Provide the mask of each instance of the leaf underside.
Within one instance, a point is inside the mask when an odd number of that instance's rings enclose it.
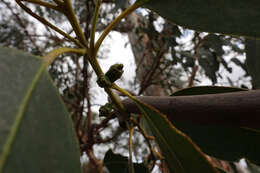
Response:
[[[258,21],[260,17],[260,1],[256,0],[244,1],[246,0],[217,0],[219,1],[211,0],[160,0],[162,1],[154,0],[140,0],[136,3],[141,3],[145,7],[150,9],[156,12],[163,17],[177,24],[194,30],[207,32],[214,33],[220,33],[224,34],[241,36],[245,36],[253,38],[260,38],[260,23],[256,21]]]
[[[57,89],[53,85],[48,73],[46,70],[39,71],[42,67],[42,63],[41,59],[20,51],[14,49],[0,48],[0,97],[2,100],[0,103],[0,163],[2,169],[0,172],[6,173],[19,171],[20,173],[37,172],[64,172],[81,172],[81,168],[79,159],[80,157],[79,151],[72,125],[70,117],[58,95]],[[37,74],[39,73],[38,80],[35,80]],[[26,95],[29,96],[27,100],[24,99]],[[35,86],[32,82],[36,81]],[[31,86],[32,90],[28,90]]]
[[[257,164],[260,164],[260,160],[259,156],[260,150],[260,129],[251,129],[239,127],[225,127],[213,125],[200,125],[189,122],[190,123],[178,122],[172,122],[178,129],[182,131],[186,134],[207,154],[223,160],[233,161],[237,161],[242,158],[245,157],[250,160]],[[232,92],[243,91],[247,91],[244,89],[228,87],[208,86],[199,86],[180,90],[172,94],[171,96],[180,96],[193,95],[212,94]],[[224,118],[225,115],[220,115]]]
[[[143,114],[147,124],[149,125],[149,128],[155,137],[156,141],[160,148],[171,172],[186,173],[202,172],[209,173],[216,173],[217,171],[213,167],[207,160],[204,154],[200,150],[197,145],[192,142],[190,138],[183,133],[177,129],[169,122],[165,116],[153,108],[139,101],[134,101],[138,106],[140,110]]]

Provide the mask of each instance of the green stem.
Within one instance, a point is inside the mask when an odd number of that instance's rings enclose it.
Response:
[[[92,27],[91,32],[90,47],[93,51],[94,50],[95,36],[96,26],[98,19],[99,11],[102,0],[98,0],[95,8],[95,11],[93,19]]]
[[[121,115],[125,117],[123,118],[128,118],[123,115],[127,114],[125,113],[125,109],[122,103],[120,98],[115,94],[113,92],[111,88],[105,88],[105,90],[110,97],[113,102],[117,107],[121,113],[124,113]]]
[[[111,30],[124,18],[135,10],[141,6],[142,5],[138,3],[134,3],[123,12],[113,21],[109,24],[99,38],[95,45],[95,49],[94,53],[97,54],[98,50],[100,47],[103,41]]]
[[[63,12],[67,17],[70,22],[71,25],[75,32],[75,33],[77,36],[79,40],[84,46],[85,47],[89,46],[88,45],[87,41],[81,28],[79,23],[78,22],[76,15],[72,7],[71,1],[69,0],[64,0],[64,7]]]
[[[53,50],[43,57],[44,61],[46,66],[48,66],[60,55],[64,53],[75,53],[82,54],[82,55],[86,54],[86,50],[84,49],[69,48],[63,47],[65,48],[58,48]]]
[[[135,102],[139,102],[137,103],[141,102],[138,100],[130,94],[130,93],[116,85],[114,82],[112,85],[112,88],[122,93],[123,94],[128,97]]]
[[[105,88],[106,93],[108,94],[112,101],[116,106],[122,114],[123,115],[127,114],[125,113],[125,109],[119,97],[115,94],[113,92],[111,88]],[[98,77],[103,76],[104,74],[104,73],[101,68],[98,62],[96,57],[88,57],[88,59],[93,69]]]

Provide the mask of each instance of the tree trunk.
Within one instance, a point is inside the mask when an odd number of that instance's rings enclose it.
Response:
[[[136,71],[136,78],[137,82],[140,86],[140,89],[138,95],[142,94],[146,95],[161,96],[166,94],[160,84],[152,84],[151,82],[154,73],[153,71],[157,70],[154,66],[155,59],[152,57],[151,50],[151,41],[147,34],[143,34],[141,38],[135,31],[139,27],[140,23],[139,24],[140,17],[137,13],[133,13],[127,18],[127,22],[132,24],[133,28],[132,32],[128,32],[128,36],[134,56],[137,68]],[[157,75],[157,80],[159,80],[163,77]],[[150,69],[148,68],[151,67]]]

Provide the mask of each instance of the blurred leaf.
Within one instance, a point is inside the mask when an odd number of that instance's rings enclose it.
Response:
[[[246,54],[246,63],[248,71],[252,78],[253,88],[255,89],[259,89],[260,87],[260,43],[258,40],[254,40],[246,39],[245,43],[246,47],[245,46]]]
[[[201,47],[197,50],[198,56],[199,56],[198,61],[200,65],[205,71],[206,76],[208,76],[211,80],[213,83],[213,84],[217,83],[217,78],[216,73],[219,69],[219,62],[217,60],[216,54],[215,54],[209,50],[206,49],[202,47]]]
[[[184,51],[180,52],[181,59],[180,62],[184,68],[186,71],[188,67],[193,67],[194,65],[194,55],[189,51]]]
[[[249,173],[260,173],[260,167],[259,166],[254,164],[247,160],[246,159],[247,166],[247,170],[248,168]]]
[[[214,86],[195,86],[197,87],[192,87],[179,90],[171,94],[171,96],[185,96],[196,95],[213,94],[224,93],[240,91],[248,91],[245,89],[238,88],[232,87]]]
[[[232,58],[231,61],[236,64],[236,65],[241,67],[246,73],[246,75],[249,75],[248,70],[245,63],[241,62],[238,58]]]
[[[163,17],[175,23],[175,24],[199,31],[203,31],[213,33],[220,33],[234,35],[239,35],[251,37],[260,37],[260,23],[255,21],[258,21],[260,17],[260,1],[256,0],[247,1],[241,0],[218,0],[217,2],[212,0],[198,0],[194,1],[186,0],[179,1],[175,0],[165,0],[161,1],[155,0],[139,0],[136,2],[141,4],[145,7],[150,9],[156,12]]]
[[[221,173],[228,173],[222,169],[218,168],[216,169]]]
[[[240,54],[243,54],[244,52],[244,48],[239,46],[242,44],[243,44],[241,39],[232,37],[227,37],[226,35],[224,40],[223,38],[223,45],[228,46],[234,51]]]
[[[114,13],[119,9],[124,9],[122,10],[126,9],[129,4],[128,5],[128,0],[115,0],[115,6],[112,10],[111,12]]]
[[[207,48],[211,48],[215,51],[218,56],[222,56],[224,54],[224,50],[222,48],[223,42],[220,36],[213,34],[208,34],[205,38],[203,45],[204,46],[209,47]]]
[[[259,154],[260,152],[260,129],[254,129],[231,127],[225,127],[213,125],[200,125],[192,123],[172,122],[179,129],[188,135],[203,151],[209,155],[216,157],[223,160],[236,161],[243,157],[245,157],[252,161],[259,164],[260,162]],[[245,89],[225,87],[220,87],[212,86],[214,87],[207,86],[202,87],[195,87],[181,90],[176,92],[171,95],[174,96],[200,95],[205,94],[213,94],[231,92],[241,91],[245,91]]]
[[[146,121],[149,126],[149,128],[152,132],[155,137],[158,144],[168,165],[170,172],[187,173],[202,172],[213,173],[217,172],[213,167],[207,160],[204,154],[200,150],[197,145],[192,142],[190,138],[183,133],[177,129],[169,122],[165,116],[152,107],[141,102],[136,100],[134,100],[136,104],[140,110],[143,114]]]
[[[115,154],[111,151],[113,150],[110,150],[106,152],[104,159],[104,167],[105,165],[108,169],[110,173],[128,173],[128,157],[125,157],[119,154]],[[134,167],[135,173],[149,173],[149,171],[147,167],[142,163],[143,164],[135,163],[134,162]]]
[[[14,49],[0,48],[0,96],[1,100],[0,105],[0,172],[7,173],[15,172],[24,173],[35,172],[39,173],[54,172],[73,172],[77,173],[81,172],[80,159],[79,151],[70,117],[63,104],[56,89],[53,85],[48,73],[45,69],[43,64],[40,58],[31,55]]]

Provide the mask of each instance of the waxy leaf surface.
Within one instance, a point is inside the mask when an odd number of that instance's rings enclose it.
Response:
[[[71,119],[62,102],[56,89],[53,85],[48,73],[41,58],[13,49],[5,48],[0,47],[0,110],[0,173],[7,173],[13,172],[26,173],[34,172],[41,173],[51,172],[64,173],[80,173],[81,171],[79,150],[72,124]]]
[[[217,0],[219,1],[211,0],[139,0],[136,2],[142,4],[142,6],[150,9],[156,12],[163,17],[177,24],[193,30],[208,32],[213,33],[219,33],[231,35],[246,36],[254,38],[256,37],[260,38],[260,24],[258,21],[260,17],[260,1],[256,0],[252,0],[248,1],[244,0]]]

